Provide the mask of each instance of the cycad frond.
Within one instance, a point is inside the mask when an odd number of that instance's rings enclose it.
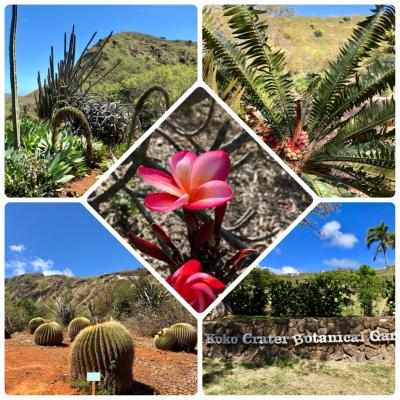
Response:
[[[256,80],[255,72],[249,66],[244,53],[239,50],[234,44],[221,36],[215,27],[210,11],[205,10],[203,20],[203,38],[204,46],[213,53],[214,58],[227,74],[229,79],[233,79],[237,78],[241,86],[246,88],[248,96],[252,97],[255,102],[255,106],[265,110],[268,115],[271,124],[278,127],[282,122],[282,116],[273,103],[272,100],[259,85]]]
[[[329,183],[324,177],[313,174],[301,174],[301,177],[306,184],[320,197],[350,197],[349,193],[345,190],[341,190],[340,188]]]
[[[285,73],[285,56],[282,50],[273,51],[268,44],[268,37],[266,33],[267,25],[257,17],[262,12],[255,10],[252,6],[234,5],[236,6],[224,6],[224,16],[229,17],[228,24],[236,41],[237,45],[244,53],[249,63],[249,67],[257,72],[255,78],[256,82],[263,91],[267,92],[275,107],[283,113],[286,123],[291,133],[293,132],[292,123],[294,111],[293,85],[288,73]]]
[[[388,89],[392,91],[395,83],[395,71],[393,63],[383,63],[377,62],[371,67],[370,67],[365,75],[356,78],[355,82],[344,87],[341,96],[336,98],[333,107],[333,111],[330,116],[330,121],[326,124],[325,128],[318,133],[318,136],[325,136],[325,134],[333,131],[340,125],[344,115],[356,107],[360,107],[365,102],[371,99],[375,96],[384,94]]]
[[[387,131],[391,133],[394,137],[394,130],[388,130],[387,127],[394,124],[395,112],[395,103],[393,99],[389,99],[380,102],[378,101],[371,102],[363,107],[357,114],[340,123],[340,127],[329,139],[325,147],[331,144],[344,143],[351,141],[356,141],[360,139],[364,141],[376,141],[383,137],[388,138]]]
[[[380,44],[385,38],[385,33],[394,26],[395,14],[394,6],[389,5],[375,6],[377,7],[373,10],[373,14],[358,24],[349,40],[341,50],[335,62],[330,63],[330,69],[325,72],[321,81],[314,95],[314,103],[310,113],[307,127],[314,137],[328,125],[332,115],[336,110],[337,100],[343,95],[343,91],[346,86],[354,80],[356,74],[363,60],[367,58],[372,50],[378,48]]]

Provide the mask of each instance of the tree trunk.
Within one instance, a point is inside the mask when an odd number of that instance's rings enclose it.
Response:
[[[19,117],[18,102],[17,83],[16,64],[16,38],[17,16],[17,5],[12,5],[12,17],[10,33],[9,53],[10,71],[11,94],[12,100],[12,116],[13,128],[16,140],[16,144],[19,149],[21,144],[20,135]]]

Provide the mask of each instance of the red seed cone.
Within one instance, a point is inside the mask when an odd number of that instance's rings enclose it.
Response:
[[[294,161],[298,161],[302,159],[304,155],[307,150],[309,143],[308,133],[302,129],[301,110],[301,101],[297,99],[296,106],[296,110],[297,118],[295,131],[293,137],[288,139],[285,146],[285,156],[287,160]]]

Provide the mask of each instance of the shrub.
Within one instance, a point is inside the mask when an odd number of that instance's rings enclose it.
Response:
[[[234,291],[230,293],[228,297],[231,308],[234,314],[241,315],[263,315],[264,313],[265,305],[267,304],[268,300],[267,296],[264,290],[260,285],[256,285],[251,282],[244,280]]]
[[[314,31],[314,36],[318,38],[323,36],[324,35],[324,31],[323,31],[319,29],[318,29]]]
[[[72,349],[71,356],[71,377],[73,381],[78,381],[86,378],[87,372],[96,371],[101,373],[101,386],[111,390],[116,394],[126,394],[130,393],[132,386],[132,369],[134,353],[133,341],[129,333],[124,326],[116,322],[107,322],[89,327],[81,331],[75,339]]]
[[[56,316],[60,323],[64,326],[68,326],[73,319],[75,318],[76,314],[76,309],[75,305],[72,304],[71,299],[69,299],[65,297],[59,297],[54,300],[54,312]]]
[[[315,24],[312,23],[310,24],[309,25],[311,29],[315,29]]]
[[[395,315],[395,280],[394,278],[391,280],[387,280],[386,283],[386,290],[385,292],[387,309],[389,315]]]
[[[349,16],[344,16],[343,19],[344,22],[348,22],[351,21],[351,17]]]

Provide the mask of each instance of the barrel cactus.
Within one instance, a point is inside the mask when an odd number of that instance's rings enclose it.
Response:
[[[73,341],[80,331],[85,328],[91,325],[90,321],[87,318],[83,317],[77,317],[71,321],[68,327],[68,335],[71,341]]]
[[[101,373],[102,385],[106,388],[113,390],[115,394],[127,394],[131,392],[133,380],[132,373],[132,368],[134,356],[134,348],[132,339],[126,328],[117,322],[113,321],[107,322],[87,327],[80,332],[75,339],[73,344],[71,356],[71,377],[72,381],[76,381],[80,379],[86,379],[86,373],[95,371]]]
[[[41,325],[35,330],[34,335],[34,340],[35,344],[43,346],[52,346],[61,345],[63,341],[63,332],[61,326],[56,322],[49,322]]]
[[[157,349],[164,350],[172,350],[175,348],[177,341],[176,337],[172,330],[168,328],[164,328],[158,332],[154,339],[154,343]]]
[[[197,342],[197,334],[196,330],[192,325],[185,323],[178,323],[171,326],[171,331],[175,334],[177,341],[176,345],[178,350],[183,350],[189,352],[193,351],[195,349]]]
[[[28,324],[28,329],[31,334],[34,334],[35,331],[38,327],[46,322],[43,318],[39,317],[37,317],[32,319],[31,319]]]

